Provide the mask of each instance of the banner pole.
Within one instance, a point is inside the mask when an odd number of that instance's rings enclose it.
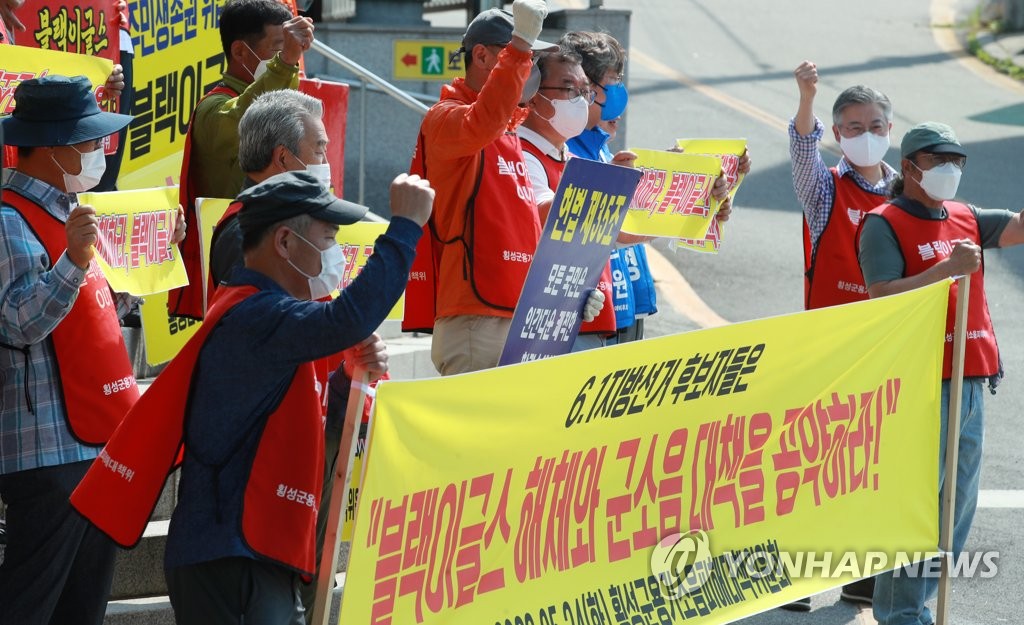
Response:
[[[957,280],[957,306],[953,336],[952,366],[951,371],[944,472],[943,490],[941,494],[942,506],[939,547],[941,552],[941,573],[939,582],[937,610],[938,615],[937,624],[944,625],[948,623],[951,582],[949,575],[952,556],[953,512],[955,506],[960,422],[963,385],[964,357],[970,286],[970,275],[966,274]]]
[[[328,625],[338,559],[338,550],[341,531],[342,511],[345,506],[352,474],[352,469],[358,438],[355,434],[361,423],[366,393],[369,386],[369,376],[365,369],[357,368],[353,375],[339,447],[339,460],[333,478],[334,482],[321,561],[316,581],[316,590],[313,615],[311,625]]]

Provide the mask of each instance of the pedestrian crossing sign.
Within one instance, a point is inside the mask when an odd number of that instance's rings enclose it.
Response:
[[[440,80],[449,81],[455,77],[464,76],[463,56],[458,53],[462,42],[438,40],[394,40],[393,78],[397,80]]]

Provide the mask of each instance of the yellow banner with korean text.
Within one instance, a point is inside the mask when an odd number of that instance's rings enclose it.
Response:
[[[729,190],[728,196],[733,201],[745,175],[738,171],[739,161],[747,148],[746,139],[677,139],[677,146],[687,154],[697,154],[714,157],[720,159],[722,175]],[[675,248],[710,253],[718,253],[724,238],[725,224],[713,218],[703,239],[679,238],[674,243]],[[712,198],[712,215],[716,215],[720,204]]]
[[[123,190],[178,184],[185,136],[192,111],[200,98],[220,81],[224,67],[224,59],[219,32],[219,17],[225,0],[199,0],[195,2],[161,2],[154,0],[128,0],[131,19],[131,35],[135,52],[133,81],[135,92],[132,112],[135,118],[130,126],[127,145],[118,184]]]
[[[110,60],[96,56],[88,56],[67,52],[18,46],[4,46],[0,62],[0,115],[11,113],[15,108],[14,93],[18,85],[23,81],[53,74],[67,76],[85,75],[94,86],[94,90],[98,101],[104,98],[105,81],[112,70],[113,64]]]
[[[631,149],[639,155],[634,165],[643,172],[621,230],[632,234],[664,237],[702,239],[706,236],[718,207],[711,194],[712,187],[722,168],[721,160],[712,156],[643,149]]]
[[[382,383],[378,389],[340,621],[352,625],[412,623],[560,624],[649,622],[726,623],[903,564],[902,553],[918,561],[937,546],[939,399],[948,284],[940,283],[898,296],[653,339],[453,377]]]
[[[78,195],[79,203],[93,206],[97,213],[99,236],[96,248],[97,260],[107,280],[115,291],[141,296],[169,290],[187,283],[185,269],[176,245],[172,244],[178,203],[176,186],[154,189],[101,193],[83,193]]]

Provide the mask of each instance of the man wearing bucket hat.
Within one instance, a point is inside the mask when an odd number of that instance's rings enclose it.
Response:
[[[530,111],[521,105],[536,93],[540,76],[532,62],[532,52],[557,50],[557,45],[538,40],[547,11],[545,0],[515,0],[511,13],[496,8],[480,13],[469,25],[462,41],[466,76],[442,88],[441,100],[425,114],[410,170],[429,178],[437,189],[435,213],[418,248],[407,296],[403,329],[433,331],[432,362],[443,376],[497,366],[513,313],[541,233],[541,224],[516,129]],[[595,288],[585,306],[584,317],[594,318],[605,297]]]
[[[94,186],[105,166],[101,140],[127,125],[132,117],[100,111],[88,78],[51,76],[23,81],[15,91],[16,109],[0,121],[5,141],[18,149],[18,168],[5,171],[0,218],[0,377],[3,381],[0,420],[0,495],[7,504],[8,545],[0,572],[0,623],[101,623],[113,572],[114,544],[73,511],[67,498],[139,394],[119,326],[118,311],[127,312],[127,298],[114,298],[93,257],[98,231],[94,208],[78,204],[76,194]]]
[[[871,211],[863,220],[858,238],[858,257],[870,298],[902,292],[960,275],[971,274],[960,425],[952,545],[954,557],[963,549],[977,505],[984,425],[983,384],[988,379],[992,392],[1003,373],[984,288],[983,249],[1024,244],[1024,220],[1020,214],[1005,210],[982,209],[953,200],[968,156],[949,125],[928,121],[910,129],[901,143],[901,174],[894,183],[893,200]],[[935,594],[938,579],[913,575],[904,570],[877,575],[873,601],[874,616],[880,625],[928,624],[934,622],[925,602]],[[952,343],[947,338],[944,357],[940,425],[940,471],[943,466],[950,390]],[[956,310],[957,288],[951,287],[949,311]],[[953,313],[948,314],[946,336],[953,334]]]

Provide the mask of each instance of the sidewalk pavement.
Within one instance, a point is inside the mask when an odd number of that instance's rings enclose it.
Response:
[[[979,31],[976,36],[977,41],[982,50],[997,61],[1009,61],[1018,67],[1024,68],[1024,33],[1020,32],[1000,33],[994,33],[990,31]]]

